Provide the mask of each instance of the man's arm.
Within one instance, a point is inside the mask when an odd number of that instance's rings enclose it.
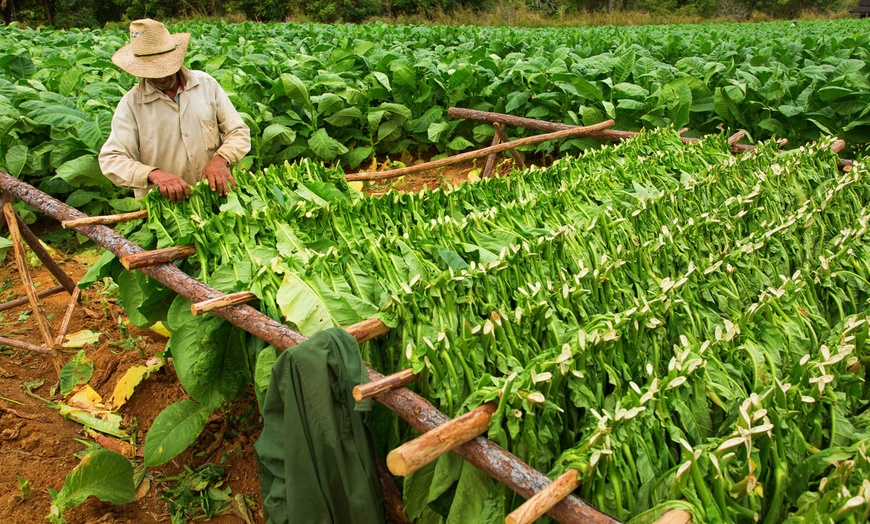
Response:
[[[150,183],[156,184],[161,193],[172,201],[178,201],[191,195],[189,185],[178,176],[140,162],[138,125],[126,97],[119,104],[113,117],[110,135],[100,151],[99,160],[101,170],[116,186],[134,188],[147,188]]]
[[[113,116],[110,135],[102,147],[99,156],[99,162],[102,173],[117,186],[132,188],[147,188],[149,184],[149,173],[157,168],[140,163],[138,125],[129,104],[128,97],[123,97]]]
[[[250,131],[220,85],[212,79],[214,83],[216,104],[217,120],[222,138],[222,143],[216,153],[222,157],[231,165],[238,163],[249,151],[251,146]]]
[[[212,191],[216,191],[219,195],[224,196],[229,192],[230,185],[235,189],[236,183],[230,172],[229,167],[239,161],[250,149],[250,132],[248,127],[243,121],[240,116],[219,84],[212,78],[215,95],[216,119],[222,136],[222,144],[203,170],[203,175],[207,180]]]

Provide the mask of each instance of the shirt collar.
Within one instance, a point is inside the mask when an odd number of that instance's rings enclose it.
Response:
[[[161,98],[162,92],[144,78],[139,80],[139,103],[143,104],[152,102]],[[182,67],[180,71],[182,78],[183,89],[179,89],[179,92],[183,91],[187,91],[199,85],[199,80],[191,71],[186,68]]]

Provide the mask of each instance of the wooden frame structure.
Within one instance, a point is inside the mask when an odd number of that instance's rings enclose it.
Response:
[[[487,413],[473,412],[473,432],[463,427],[456,431],[456,424],[424,399],[401,385],[409,378],[405,372],[401,378],[385,377],[372,369],[366,368],[376,390],[369,393],[376,400],[396,413],[424,436],[430,431],[440,427],[439,433],[446,433],[460,436],[439,445],[438,454],[427,454],[427,460],[434,460],[440,454],[452,451],[520,495],[528,499],[551,484],[551,480],[487,438],[480,436],[481,418],[489,420]],[[306,337],[243,303],[214,308],[213,313],[267,342],[277,348],[286,349],[302,342]],[[0,172],[0,199],[11,194],[44,214],[60,222],[88,218],[84,214],[4,172]],[[142,267],[137,270],[168,287],[196,304],[207,301],[226,298],[224,294],[189,276],[170,263],[164,261]],[[547,513],[560,523],[617,524],[616,520],[592,507],[575,495],[570,494],[557,502]],[[121,258],[147,252],[96,220],[92,225],[77,225],[74,229]],[[346,328],[360,343],[387,333],[390,329],[381,322],[373,319]],[[467,419],[459,417],[460,423],[462,427]],[[393,383],[385,386],[384,381]]]

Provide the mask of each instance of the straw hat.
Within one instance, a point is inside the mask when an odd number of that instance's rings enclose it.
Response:
[[[121,48],[113,55],[112,60],[115,64],[132,75],[142,78],[161,78],[171,75],[180,69],[184,60],[190,37],[190,33],[170,34],[163,24],[151,19],[140,19],[132,22],[130,26],[130,37],[131,43]]]

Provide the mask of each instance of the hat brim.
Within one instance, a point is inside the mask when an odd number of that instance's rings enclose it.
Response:
[[[131,44],[126,45],[117,51],[112,57],[113,63],[131,75],[141,78],[161,78],[171,75],[180,69],[184,61],[191,33],[177,33],[170,35],[177,46],[174,50],[165,54],[152,56],[138,57],[134,55]]]

